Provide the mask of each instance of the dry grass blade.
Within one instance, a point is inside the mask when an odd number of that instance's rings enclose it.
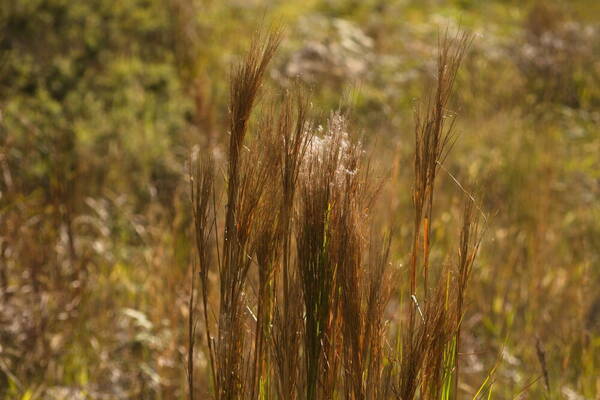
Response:
[[[461,346],[461,329],[464,310],[464,304],[466,291],[468,283],[479,247],[482,239],[478,215],[475,211],[475,203],[470,199],[465,199],[464,202],[462,226],[460,233],[460,237],[458,257],[457,272],[458,280],[457,284],[456,305],[456,326],[454,354],[455,370],[455,375],[454,379],[455,383],[454,388],[456,394],[458,390],[459,372],[460,363],[459,360],[459,354]]]
[[[274,275],[279,263],[281,239],[278,229],[279,219],[279,205],[281,201],[280,186],[268,184],[258,206],[258,213],[255,233],[253,237],[252,252],[255,256],[258,269],[258,290],[253,372],[252,387],[252,398],[269,398],[268,371],[273,318],[275,295]],[[258,177],[263,177],[263,187],[269,182],[276,181],[280,167],[280,149],[275,122],[271,118],[277,112],[273,109],[267,111],[266,116],[258,128],[258,134],[250,153],[260,155],[260,159],[248,160],[253,164],[259,166],[259,170],[251,172]]]
[[[250,49],[242,61],[232,72],[230,98],[230,133],[227,181],[227,205],[222,243],[216,247],[222,246],[223,259],[219,259],[219,309],[217,327],[217,336],[214,341],[210,334],[211,329],[208,317],[208,271],[211,266],[209,243],[210,227],[216,224],[208,218],[210,199],[214,200],[213,187],[214,175],[212,164],[201,164],[192,182],[192,202],[196,233],[196,245],[200,262],[200,278],[205,316],[205,320],[214,390],[217,399],[238,399],[252,391],[254,385],[248,382],[246,369],[250,364],[246,358],[247,351],[244,347],[247,340],[247,333],[244,322],[244,291],[248,270],[251,264],[252,239],[256,229],[261,231],[260,237],[268,234],[264,228],[257,228],[256,217],[266,184],[273,174],[273,168],[277,166],[277,158],[272,150],[271,157],[263,157],[260,146],[253,148],[246,157],[241,153],[248,126],[248,122],[268,64],[278,46],[281,36],[279,31],[274,30],[266,35],[258,34],[254,39]],[[193,397],[193,355],[195,324],[193,315],[195,286],[193,286],[190,299],[188,384]],[[256,251],[264,263],[268,263],[269,249],[260,247]],[[262,126],[270,127],[269,123]]]
[[[333,392],[338,362],[335,345],[338,327],[338,308],[339,294],[336,288],[337,266],[331,252],[336,243],[332,231],[333,211],[341,200],[341,190],[346,169],[345,161],[347,142],[344,121],[341,115],[334,114],[329,121],[325,137],[321,138],[314,137],[307,155],[306,164],[301,176],[300,187],[300,207],[297,240],[297,251],[298,267],[306,313],[304,335],[304,353],[306,364],[306,397],[310,400],[316,399],[320,390],[324,391],[318,397],[329,398],[326,393]]]
[[[429,254],[431,227],[433,200],[436,178],[439,166],[443,162],[452,146],[454,119],[449,115],[448,104],[460,64],[472,40],[471,34],[465,33],[459,33],[454,37],[450,37],[447,30],[439,44],[437,67],[436,86],[435,92],[424,101],[425,107],[418,105],[415,112],[415,144],[413,201],[415,209],[414,232],[413,245],[411,259],[411,271],[410,282],[411,294],[416,294],[416,285],[419,254],[420,237],[422,237],[422,256],[421,269],[424,277],[423,286],[426,296],[428,286]]]
[[[283,101],[277,126],[279,141],[281,172],[280,182],[281,191],[280,217],[278,226],[281,243],[281,269],[275,272],[277,300],[275,304],[275,321],[273,335],[273,352],[276,363],[279,398],[296,399],[298,374],[300,337],[299,333],[302,321],[302,305],[297,272],[292,267],[292,237],[294,214],[294,207],[300,169],[304,159],[310,138],[310,126],[307,118],[308,104],[305,98],[298,94],[294,102],[287,93]]]
[[[365,330],[364,358],[368,361],[366,382],[367,392],[367,399],[373,399],[386,398],[385,391],[385,381],[383,377],[383,368],[387,361],[383,350],[386,337],[386,326],[384,316],[385,309],[390,299],[392,290],[391,282],[393,281],[389,267],[391,236],[376,241],[372,236],[369,252],[368,277],[366,311],[367,320]]]
[[[253,41],[250,49],[243,61],[233,72],[230,99],[230,135],[228,159],[227,192],[227,206],[223,239],[223,264],[220,271],[221,292],[220,296],[219,332],[217,360],[219,399],[235,399],[246,393],[247,387],[243,371],[244,347],[246,336],[243,311],[243,290],[251,261],[249,257],[250,249],[248,248],[255,221],[255,215],[268,175],[268,166],[254,162],[245,162],[241,156],[241,151],[247,130],[248,121],[268,64],[278,46],[281,37],[279,31],[273,31],[265,37],[258,35]],[[255,152],[250,152],[249,157],[259,157]]]
[[[206,160],[197,160],[196,170],[190,173],[190,187],[192,210],[195,228],[196,249],[198,256],[198,274],[204,314],[204,320],[211,367],[214,372],[214,350],[211,343],[210,334],[210,325],[208,317],[208,272],[212,262],[210,236],[214,224],[210,217],[210,206],[214,191],[214,169],[212,159]],[[196,263],[193,262],[192,275],[188,314],[188,382],[190,397],[192,400],[195,394],[194,381],[194,350],[197,324],[196,311]]]
[[[396,395],[403,400],[412,399],[419,395],[427,399],[439,398],[443,390],[447,391],[448,378],[454,368],[454,396],[457,392],[458,352],[460,341],[460,324],[466,287],[478,244],[473,245],[473,237],[476,224],[473,219],[472,205],[466,206],[461,234],[457,278],[451,287],[450,271],[445,266],[434,288],[434,293],[430,293],[430,261],[431,227],[436,179],[438,171],[452,147],[454,120],[449,114],[448,104],[459,67],[472,39],[468,33],[459,33],[452,38],[446,31],[439,43],[436,83],[434,92],[415,109],[415,143],[413,204],[415,209],[412,247],[409,266],[409,298],[414,299],[409,305],[408,331],[404,335]],[[422,289],[416,285],[420,273],[423,279]],[[420,297],[424,306],[422,311],[416,301]],[[416,317],[418,311],[420,319]]]

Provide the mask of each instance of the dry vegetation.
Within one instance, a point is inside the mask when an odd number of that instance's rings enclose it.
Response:
[[[215,201],[215,165],[211,158],[197,161],[196,173],[191,176],[198,268],[193,268],[193,283],[199,276],[199,285],[192,283],[189,314],[188,384],[191,398],[213,394],[216,399],[260,398],[353,399],[450,399],[458,396],[461,332],[467,286],[481,238],[473,197],[466,192],[457,252],[439,267],[430,267],[431,231],[436,177],[453,143],[453,119],[447,112],[458,68],[471,41],[470,35],[462,33],[453,38],[447,33],[440,38],[435,87],[415,112],[415,149],[412,194],[415,218],[409,268],[392,274],[389,257],[391,233],[381,235],[380,229],[370,223],[370,215],[379,188],[370,175],[371,166],[359,142],[349,134],[346,118],[338,112],[331,114],[323,130],[307,119],[306,103],[301,94],[282,93],[282,106],[265,108],[246,147],[244,140],[265,70],[280,41],[279,31],[255,38],[244,60],[232,71],[230,99],[230,134],[225,177],[226,204]],[[198,321],[202,313],[209,361],[208,390],[197,389],[194,359]],[[390,320],[384,314],[392,295],[403,298]],[[219,207],[225,207],[223,225],[218,223]],[[479,393],[486,394],[491,390],[483,383]],[[201,297],[201,312],[195,302]]]
[[[600,228],[599,41],[596,6],[582,0],[567,4],[531,1],[525,5],[499,1],[389,2],[316,1],[283,5],[268,1],[228,4],[195,0],[93,1],[76,4],[61,0],[0,1],[0,399],[286,399],[307,400],[596,399],[600,394]],[[287,28],[257,29],[274,19]]]

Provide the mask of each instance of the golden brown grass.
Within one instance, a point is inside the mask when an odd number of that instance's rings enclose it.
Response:
[[[453,145],[453,120],[447,109],[457,72],[472,37],[464,32],[452,37],[447,33],[440,39],[436,87],[415,112],[415,147],[413,202],[415,212],[414,231],[408,276],[392,271],[389,261],[391,234],[381,236],[369,215],[377,198],[377,180],[370,176],[371,166],[359,142],[349,134],[350,127],[344,114],[331,113],[323,129],[308,120],[308,102],[301,92],[282,94],[278,105],[265,106],[252,124],[251,119],[264,74],[281,38],[279,31],[256,37],[246,57],[231,75],[230,133],[226,170],[226,204],[221,205],[215,193],[215,164],[210,159],[199,161],[191,178],[198,267],[194,274],[189,307],[188,385],[191,399],[196,395],[194,355],[196,341],[197,297],[202,298],[203,320],[212,386],[210,393],[217,399],[265,399],[269,398],[334,399],[420,399],[456,398],[458,393],[462,320],[467,286],[480,241],[478,221],[471,195],[466,200],[455,259],[430,273],[431,226],[437,173]],[[409,281],[405,297],[407,315],[386,320],[386,307],[393,293],[401,290],[404,279]],[[388,323],[401,323],[399,347],[389,346]],[[218,301],[210,301],[210,271],[217,273]],[[224,225],[217,224],[218,208],[224,207]]]

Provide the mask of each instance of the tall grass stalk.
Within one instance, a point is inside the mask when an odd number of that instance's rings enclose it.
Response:
[[[244,60],[231,72],[230,131],[225,180],[226,204],[222,228],[217,222],[219,204],[215,190],[215,160],[198,161],[190,183],[199,263],[193,267],[194,278],[189,300],[188,339],[188,385],[191,399],[195,397],[194,362],[198,301],[202,307],[213,396],[217,399],[333,399],[342,397],[353,400],[382,399],[457,399],[462,327],[467,286],[479,244],[480,232],[471,196],[465,203],[456,259],[430,273],[431,227],[437,172],[453,145],[453,120],[447,108],[460,63],[472,38],[466,33],[441,38],[435,89],[415,111],[415,148],[413,198],[415,216],[407,283],[407,317],[396,350],[387,345],[386,309],[399,274],[390,268],[391,234],[381,236],[370,215],[379,188],[363,146],[351,136],[347,117],[339,113],[331,113],[323,129],[309,119],[309,101],[299,88],[281,94],[273,104],[263,107],[252,124],[251,116],[264,75],[281,39],[279,31],[257,36]],[[219,291],[211,291],[210,270],[214,272]]]

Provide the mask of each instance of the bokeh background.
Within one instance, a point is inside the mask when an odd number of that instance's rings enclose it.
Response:
[[[412,225],[410,189],[413,157],[413,108],[434,75],[438,40],[445,30],[465,29],[476,35],[459,75],[453,100],[458,140],[442,172],[434,220],[434,262],[442,262],[456,235],[462,192],[450,174],[474,193],[489,222],[473,274],[464,325],[466,366],[462,371],[462,393],[469,399],[495,366],[493,398],[597,399],[600,394],[600,33],[600,2],[589,0],[541,1],[479,0],[305,0],[301,1],[251,0],[0,0],[0,397],[7,399],[185,399],[185,331],[193,239],[187,175],[192,150],[218,155],[226,141],[229,67],[240,58],[256,28],[276,23],[285,27],[285,38],[269,73],[268,85],[279,91],[291,87],[298,78],[322,116],[340,108],[351,116],[354,134],[362,140],[385,182],[379,211],[395,230],[392,260],[399,271],[408,258]],[[199,368],[206,368],[206,360],[199,349]]]

